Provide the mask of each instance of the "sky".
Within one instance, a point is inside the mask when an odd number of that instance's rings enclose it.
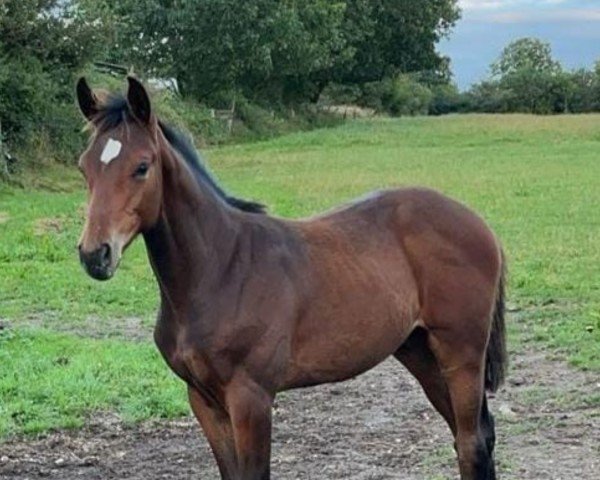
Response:
[[[568,69],[592,66],[596,60],[600,60],[600,0],[458,0],[462,10],[462,17],[454,28],[449,38],[439,43],[438,50],[451,58],[454,79],[462,90],[489,76],[489,66],[500,54],[502,50],[510,41],[523,37],[536,37],[550,43],[555,57]]]

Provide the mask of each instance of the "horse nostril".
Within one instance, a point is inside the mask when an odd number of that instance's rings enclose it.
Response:
[[[110,244],[105,243],[91,251],[86,251],[85,245],[80,246],[79,253],[81,264],[90,276],[98,280],[107,280],[112,277],[115,267],[113,264],[112,251]]]
[[[103,266],[107,266],[110,265],[111,261],[111,248],[109,244],[105,243],[100,247],[99,256],[100,262]]]

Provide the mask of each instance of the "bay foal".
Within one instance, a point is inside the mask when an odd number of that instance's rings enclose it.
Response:
[[[275,395],[282,390],[344,380],[360,374],[394,354],[417,379],[454,434],[462,480],[494,479],[494,421],[487,407],[485,389],[495,391],[503,380],[505,360],[503,308],[503,257],[497,239],[481,219],[464,206],[434,191],[414,188],[385,191],[321,216],[295,222],[265,215],[260,205],[226,196],[203,167],[189,140],[156,118],[145,88],[131,77],[127,94],[98,98],[82,78],[76,87],[80,108],[92,127],[91,142],[79,161],[89,188],[89,209],[79,248],[82,264],[91,276],[102,281],[113,277],[125,248],[141,233],[160,289],[161,304],[155,331],[155,340],[168,365],[187,385],[191,406],[212,448],[223,480],[262,480],[270,478],[271,408]]]

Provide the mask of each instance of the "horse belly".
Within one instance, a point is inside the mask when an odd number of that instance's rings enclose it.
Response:
[[[299,322],[294,336],[291,364],[287,377],[286,388],[291,388],[344,380],[355,376],[375,366],[397,350],[414,328],[419,317],[418,293],[411,274],[400,267],[396,272],[382,279],[380,275],[364,277],[363,281],[355,281],[345,286],[337,285],[327,288],[312,303],[307,313]]]

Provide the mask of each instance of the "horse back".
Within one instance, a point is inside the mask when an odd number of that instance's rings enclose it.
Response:
[[[476,313],[465,316],[485,315],[485,311],[491,308],[499,272],[499,249],[494,236],[483,220],[465,206],[435,191],[412,188],[385,191],[370,195],[343,208],[295,225],[305,241],[308,260],[302,278],[309,279],[302,317],[296,320],[291,349],[293,369],[288,376],[288,384],[295,386],[342,380],[365,371],[395,352],[417,326],[429,328],[445,327],[445,319],[434,315],[441,308],[454,308],[463,312],[473,309]]]

